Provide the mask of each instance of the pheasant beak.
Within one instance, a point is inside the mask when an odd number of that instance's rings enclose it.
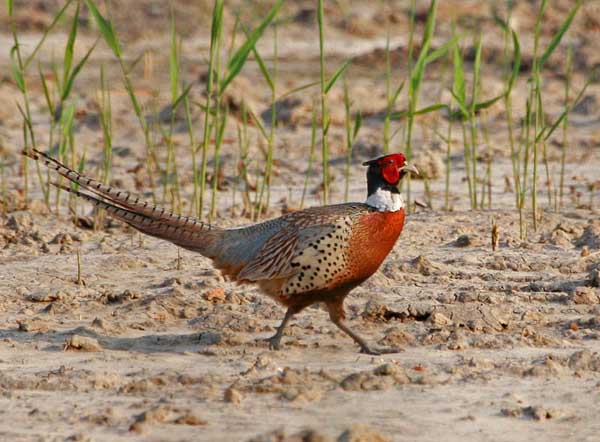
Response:
[[[416,175],[420,175],[419,171],[418,170],[415,166],[411,164],[405,163],[406,164],[398,169],[401,171],[406,172],[410,172]]]

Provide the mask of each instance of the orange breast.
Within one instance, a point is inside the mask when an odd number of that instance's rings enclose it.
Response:
[[[363,280],[375,273],[383,261],[393,248],[403,228],[405,217],[405,211],[402,209],[396,212],[377,212],[369,213],[360,218],[353,226],[349,247],[348,263],[349,269],[354,278],[358,280]]]

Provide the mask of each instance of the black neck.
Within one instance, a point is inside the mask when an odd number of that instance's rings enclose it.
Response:
[[[379,190],[379,189],[389,191],[392,193],[398,194],[400,193],[397,187],[397,183],[393,185],[385,181],[382,177],[380,167],[373,165],[368,168],[367,173],[367,184],[368,196],[370,196]]]

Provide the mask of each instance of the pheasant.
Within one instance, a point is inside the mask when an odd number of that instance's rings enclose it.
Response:
[[[393,247],[402,231],[405,219],[404,200],[397,187],[400,180],[408,173],[418,173],[416,168],[408,164],[402,153],[385,155],[363,163],[367,168],[368,195],[365,203],[349,203],[310,208],[286,214],[278,218],[241,228],[223,229],[203,222],[196,218],[166,212],[163,208],[154,207],[125,191],[114,189],[71,169],[43,152],[34,149],[22,152],[78,185],[78,189],[56,183],[55,185],[92,203],[143,233],[169,241],[181,247],[201,254],[211,259],[215,267],[227,277],[240,283],[256,283],[262,292],[287,308],[285,315],[275,334],[268,339],[271,349],[279,349],[284,330],[292,317],[310,305],[320,302],[326,306],[332,322],[358,344],[363,353],[372,354],[391,353],[399,350],[373,347],[346,325],[343,303],[350,291],[374,274]]]

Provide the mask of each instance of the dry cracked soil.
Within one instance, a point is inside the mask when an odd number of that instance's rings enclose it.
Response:
[[[412,194],[417,204],[397,245],[377,273],[348,297],[346,307],[350,324],[372,342],[403,348],[401,353],[375,357],[360,354],[352,341],[333,326],[321,306],[308,307],[288,328],[280,351],[271,351],[262,339],[272,334],[284,310],[251,286],[238,286],[224,279],[205,258],[154,238],[141,236],[118,222],[97,215],[82,202],[70,213],[67,199],[49,209],[44,203],[34,166],[29,163],[30,189],[25,201],[21,165],[22,121],[16,105],[21,93],[9,75],[11,39],[5,10],[1,12],[0,101],[0,152],[3,164],[3,211],[0,215],[0,439],[9,441],[238,441],[271,442],[330,441],[594,441],[599,439],[600,375],[600,188],[600,83],[592,82],[571,116],[564,204],[559,214],[547,204],[545,172],[540,162],[540,218],[535,230],[527,206],[527,239],[521,237],[513,184],[505,111],[501,102],[487,110],[479,166],[485,172],[487,155],[493,155],[492,208],[469,210],[460,129],[454,121],[450,159],[450,211],[444,210],[446,146],[433,132],[447,130],[447,115],[422,116],[414,133],[415,161],[429,179],[413,181]],[[385,99],[386,23],[391,23],[391,65],[397,82],[406,75],[408,1],[374,2],[327,2],[327,62],[332,72],[346,58],[354,60],[346,78],[355,109],[361,109],[364,120],[351,160],[349,195],[353,201],[365,198],[362,161],[380,152]],[[114,149],[111,184],[151,197],[144,142],[110,50],[101,42],[74,85],[75,137],[78,153],[86,153],[86,173],[100,175],[103,158],[97,99],[100,65],[107,66],[113,109]],[[148,53],[133,75],[149,119],[159,126],[170,120],[168,66],[169,26],[167,2],[113,0],[113,19],[129,60]],[[278,102],[272,205],[265,218],[299,207],[310,144],[310,119],[319,91],[308,89]],[[253,57],[226,93],[231,115],[225,134],[217,224],[230,227],[246,224],[242,185],[237,181],[239,157],[237,139],[241,102],[270,122],[270,94]],[[317,31],[313,2],[299,1],[286,5],[285,20],[278,29],[278,86],[283,92],[319,78]],[[452,20],[467,34],[484,29],[483,76],[489,96],[502,90],[503,35],[495,27],[488,2],[440,1],[434,48],[450,37]],[[192,100],[202,102],[210,24],[210,2],[172,2],[182,39],[182,76],[190,83]],[[574,44],[574,91],[580,88],[588,71],[599,64],[600,7],[590,0],[581,10],[565,40]],[[340,83],[330,91],[332,200],[343,201],[345,160],[343,91]],[[24,50],[30,52],[61,3],[15,1],[16,17]],[[185,118],[176,113],[174,136],[184,212],[188,211],[193,183]],[[549,60],[543,89],[549,119],[560,115],[564,90],[564,47]],[[44,143],[52,130],[36,67],[27,73],[35,133]],[[440,63],[427,71],[421,97],[423,106],[448,97],[451,67]],[[535,2],[516,2],[513,18],[521,40],[524,64],[531,63]],[[69,22],[54,30],[38,57],[42,71],[51,72],[52,59],[63,53]],[[228,2],[225,12],[226,36],[233,27],[238,6],[244,20],[255,23],[267,7],[250,2]],[[547,44],[573,2],[550,0],[541,40]],[[266,147],[256,126],[250,126],[250,180],[261,170]],[[96,39],[96,30],[84,15],[74,55],[79,59]],[[556,187],[563,138],[557,136],[546,145],[552,181]],[[309,182],[306,205],[319,205],[321,160],[317,156]],[[515,119],[521,118],[528,86],[526,66],[515,85]],[[273,32],[266,32],[258,47],[270,67],[273,59]],[[417,32],[421,32],[427,3],[418,1]],[[202,127],[201,108],[194,107],[193,117],[199,140]],[[497,250],[491,250],[493,221],[498,227]],[[159,143],[158,156],[164,161],[166,149]],[[399,134],[391,149],[402,150]],[[403,93],[397,109],[407,106]]]

